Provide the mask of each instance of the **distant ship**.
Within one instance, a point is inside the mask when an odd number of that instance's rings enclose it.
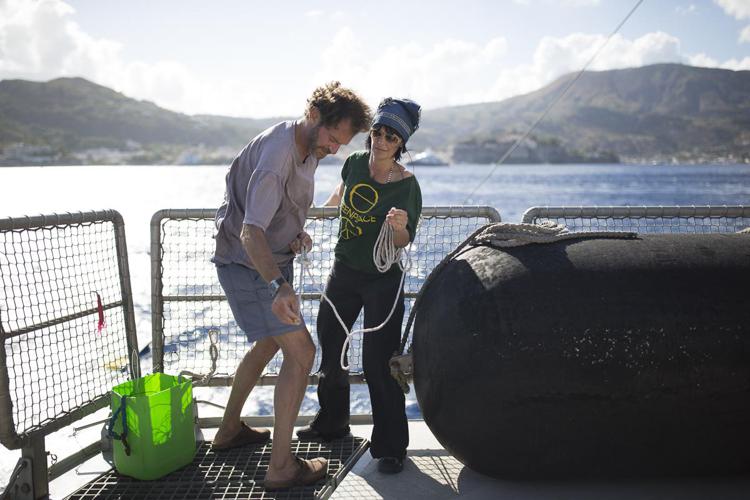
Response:
[[[444,160],[430,151],[431,150],[425,150],[424,152],[416,154],[411,161],[407,162],[407,165],[414,166],[448,166],[448,163]]]

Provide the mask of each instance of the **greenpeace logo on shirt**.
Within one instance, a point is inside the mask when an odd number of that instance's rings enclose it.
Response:
[[[371,215],[365,215],[376,207],[379,196],[377,190],[370,185],[365,183],[359,183],[351,188],[341,204],[341,220],[339,233],[339,237],[345,239],[351,239],[362,235],[362,228],[359,224],[371,224],[376,222],[376,217]]]

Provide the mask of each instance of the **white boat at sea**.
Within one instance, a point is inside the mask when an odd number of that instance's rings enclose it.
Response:
[[[407,165],[412,166],[447,166],[450,164],[438,156],[428,149],[420,153],[414,155],[413,159],[407,162]]]

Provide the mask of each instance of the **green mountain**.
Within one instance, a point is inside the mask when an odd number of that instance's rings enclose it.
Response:
[[[510,162],[616,161],[618,157],[628,160],[647,161],[677,158],[681,161],[750,160],[750,71],[735,71],[670,64],[661,64],[638,68],[584,73],[511,158]],[[112,90],[80,78],[61,78],[46,82],[15,80],[0,81],[0,164],[89,163],[226,163],[250,138],[281,118],[255,119],[203,115],[191,116],[166,110],[150,102],[132,99]],[[496,162],[577,75],[571,73],[532,93],[497,102],[466,105],[424,111],[421,128],[408,144],[413,152],[429,148],[456,162]],[[362,140],[358,137],[340,155],[361,147]]]
[[[673,64],[660,64],[638,68],[584,73],[533,132],[535,136],[556,139],[568,149],[586,152],[612,152],[619,156],[644,159],[674,156],[722,158],[732,155],[737,159],[750,158],[750,71],[736,71],[695,67]],[[501,141],[510,133],[522,133],[536,120],[577,74],[569,74],[534,92],[498,102],[443,108],[425,112],[423,117],[424,131],[414,147],[427,147],[444,151],[463,142]],[[469,157],[453,159],[470,162]]]
[[[27,151],[37,152],[39,157],[76,160],[74,153],[99,148],[122,151],[130,151],[143,156],[144,161],[169,162],[169,155],[176,155],[187,146],[200,146],[207,148],[230,146],[235,148],[268,126],[274,119],[259,120],[209,116],[191,116],[166,110],[150,102],[132,99],[110,89],[80,78],[60,78],[46,82],[35,82],[19,80],[0,81],[0,147],[22,144],[28,145]]]

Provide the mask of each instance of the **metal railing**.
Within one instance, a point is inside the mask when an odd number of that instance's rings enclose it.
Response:
[[[564,225],[572,232],[607,231],[621,231],[645,233],[730,233],[739,231],[750,227],[750,206],[737,205],[733,206],[579,206],[531,207],[523,215],[523,223],[539,223],[543,221],[553,221]]]
[[[207,373],[211,370],[210,345],[216,344],[219,353],[216,371],[209,380],[202,382],[208,385],[231,385],[231,375],[250,346],[234,321],[210,259],[214,250],[214,209],[159,210],[153,217],[151,224],[152,298],[152,339],[154,371]],[[410,246],[411,264],[405,281],[406,319],[412,302],[424,280],[438,262],[477,228],[487,223],[500,221],[500,214],[492,207],[455,206],[424,207],[415,242]],[[338,207],[323,207],[310,209],[306,231],[313,237],[314,247],[310,255],[313,283],[306,276],[301,280],[299,263],[295,263],[295,285],[302,298],[302,314],[313,338],[317,340],[315,322],[320,295],[332,265],[338,227]],[[350,349],[351,381],[361,383],[361,338],[355,338]],[[274,384],[281,360],[279,354],[269,365],[259,384],[264,385]],[[310,383],[316,383],[316,377],[311,374]],[[362,326],[360,317],[354,328]]]
[[[99,450],[96,443],[48,469],[45,436],[107,405],[110,387],[140,374],[128,261],[122,217],[115,211],[94,212],[0,219],[0,351],[0,443],[11,449],[23,449],[15,475],[27,477],[37,496],[46,494],[48,481]],[[154,370],[208,372],[210,343],[219,343],[221,363],[209,385],[227,385],[236,366],[249,345],[233,320],[209,257],[213,254],[214,209],[157,211],[151,222],[152,308]],[[570,231],[618,231],[688,233],[731,233],[750,228],[750,206],[704,206],[622,207],[532,207],[524,215],[523,222],[555,221],[566,225]],[[501,219],[492,207],[425,207],[415,243],[410,248],[412,263],[404,286],[407,300],[406,322],[415,295],[435,265],[478,227]],[[295,280],[303,298],[303,316],[315,339],[315,317],[320,292],[331,268],[338,224],[336,208],[314,208],[310,213],[307,229],[316,243],[311,256],[313,280]],[[362,339],[356,339],[351,348],[350,365],[357,371]],[[262,379],[262,384],[274,384],[278,366],[277,358]],[[353,373],[352,381],[362,382],[361,374]]]
[[[119,212],[110,211],[45,215],[30,217],[0,219],[0,337],[3,343],[0,353],[0,442],[9,449],[22,448],[22,456],[32,461],[35,491],[37,495],[47,492],[47,468],[43,437],[107,405],[109,392],[113,386],[140,375],[133,305],[123,220]]]

